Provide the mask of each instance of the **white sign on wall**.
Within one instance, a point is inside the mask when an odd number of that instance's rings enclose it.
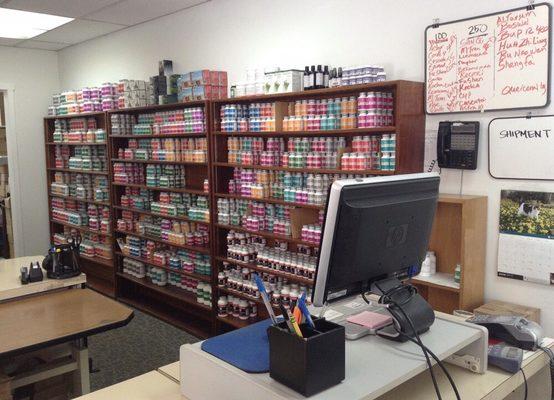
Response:
[[[549,101],[549,76],[551,8],[549,4],[543,3],[537,5],[427,27],[425,32],[426,48],[425,56],[426,66],[426,112],[431,114],[539,107],[545,107]]]
[[[534,116],[532,117],[510,117],[493,119],[489,125],[489,172],[494,178],[518,179],[554,180],[554,116]]]

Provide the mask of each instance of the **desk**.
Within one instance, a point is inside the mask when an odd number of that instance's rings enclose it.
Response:
[[[523,379],[521,373],[510,374],[490,365],[486,374],[476,374],[457,366],[445,364],[451,374],[458,388],[462,399],[481,400],[493,400],[509,398],[516,400],[523,399],[522,390]],[[537,351],[523,362],[523,368],[529,382],[529,399],[550,400],[550,381],[549,360],[541,351]],[[421,400],[428,400],[436,397],[428,371],[424,371],[396,388],[377,398],[377,400],[396,400],[400,399]],[[434,366],[441,391],[444,400],[456,399],[447,380],[438,367]],[[180,368],[179,361],[159,368],[158,372],[180,383]]]
[[[0,261],[0,302],[20,297],[43,292],[68,287],[80,286],[86,283],[86,275],[82,274],[76,277],[62,280],[51,279],[47,278],[44,269],[44,280],[40,282],[36,282],[23,285],[20,281],[20,267],[27,266],[33,261],[38,261],[41,263],[45,256],[38,256],[22,257]]]
[[[45,372],[44,368],[32,378],[28,374],[15,378],[10,382],[12,389],[75,370],[75,382],[80,394],[90,392],[88,364],[88,350],[86,344],[86,338],[91,335],[126,325],[133,318],[133,311],[117,302],[88,289],[78,289],[44,293],[7,302],[0,304],[0,358],[4,359],[55,346],[59,344],[71,342],[71,356],[68,360],[59,348],[55,348],[56,359],[52,356],[54,367]]]
[[[158,368],[157,371],[178,383],[180,383],[180,362],[178,361],[173,363],[172,363],[162,367]]]
[[[129,399],[136,400],[183,400],[180,394],[179,384],[156,371],[152,371],[147,373],[120,383],[108,387],[78,398],[74,400],[125,400]]]

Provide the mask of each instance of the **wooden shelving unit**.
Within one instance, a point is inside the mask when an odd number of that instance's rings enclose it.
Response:
[[[114,156],[111,160],[111,174],[115,163],[136,164],[144,167],[148,164],[152,165],[185,166],[186,187],[175,188],[151,186],[144,183],[125,183],[111,182],[114,223],[113,229],[115,237],[123,239],[128,235],[151,241],[174,250],[184,250],[211,256],[212,252],[211,246],[203,247],[172,243],[158,237],[117,229],[117,219],[121,217],[123,212],[132,212],[133,215],[160,218],[176,222],[186,222],[208,227],[210,240],[213,244],[211,222],[199,221],[183,216],[174,216],[155,213],[145,209],[122,206],[120,199],[126,188],[133,188],[147,191],[156,200],[159,193],[164,192],[205,196],[211,201],[211,195],[203,190],[204,180],[208,179],[211,188],[211,146],[208,125],[210,108],[207,101],[183,103],[126,109],[108,112],[107,116],[110,148]],[[199,337],[207,337],[215,334],[215,319],[212,308],[197,302],[196,295],[171,285],[159,286],[151,282],[148,278],[140,279],[124,273],[122,267],[123,258],[128,258],[184,277],[211,284],[213,280],[213,273],[208,276],[160,266],[145,259],[124,254],[115,243],[117,297],[121,300],[161,319],[177,326]],[[151,114],[168,111],[181,111],[193,107],[203,107],[206,127],[204,133],[125,135],[112,133],[111,121],[112,115],[125,114],[136,117],[141,114]],[[189,162],[179,161],[122,159],[117,157],[119,148],[127,148],[129,139],[188,139],[191,138],[206,138],[208,147],[207,162]],[[210,203],[210,215],[212,215],[212,208]]]
[[[224,262],[247,268],[254,271],[272,274],[298,284],[312,286],[314,281],[306,278],[228,259],[227,254],[226,235],[231,230],[265,238],[269,245],[286,242],[290,251],[296,251],[299,246],[307,246],[316,250],[319,245],[299,239],[297,236],[285,236],[263,231],[252,231],[243,227],[220,224],[217,218],[217,201],[222,198],[252,201],[277,205],[289,206],[316,215],[318,211],[325,210],[325,204],[315,204],[293,203],[275,198],[258,198],[248,197],[228,191],[228,182],[232,177],[234,168],[291,173],[326,174],[351,174],[369,176],[421,172],[424,158],[424,135],[423,84],[418,82],[396,81],[369,84],[266,96],[252,96],[212,101],[213,170],[214,184],[212,204],[214,204],[213,221],[213,228],[215,236],[215,251],[214,258],[217,262],[215,274]],[[307,131],[285,131],[280,129],[280,121],[275,120],[277,130],[269,132],[224,132],[220,130],[220,111],[222,106],[229,104],[249,105],[253,103],[276,102],[276,109],[288,109],[287,103],[301,100],[322,99],[349,96],[358,96],[360,92],[369,91],[392,92],[394,97],[393,112],[393,125],[385,127]],[[347,147],[351,145],[353,136],[378,135],[396,133],[396,171],[370,170],[349,171],[338,169],[310,168],[298,168],[241,164],[228,162],[228,138],[239,137],[282,138],[286,141],[292,138],[333,137],[345,137]],[[245,326],[253,320],[240,320],[230,317],[216,318],[219,330]],[[247,298],[225,288],[218,288],[216,299],[221,295],[230,294],[243,298]],[[265,307],[258,307],[258,315],[262,318],[266,317]],[[276,115],[276,119],[283,116]]]
[[[54,234],[63,232],[63,227],[78,231],[83,235],[88,234],[98,235],[105,238],[108,246],[113,248],[113,238],[111,234],[105,234],[91,229],[87,226],[79,226],[53,219],[51,202],[53,198],[59,198],[87,205],[91,204],[103,207],[109,207],[111,213],[111,195],[108,201],[96,201],[92,199],[82,199],[71,195],[63,196],[56,195],[50,192],[51,184],[54,180],[54,174],[58,172],[74,175],[78,174],[94,176],[103,176],[110,182],[110,177],[108,169],[102,171],[64,168],[55,168],[55,150],[57,146],[67,146],[73,155],[75,146],[92,146],[96,148],[106,148],[106,160],[109,164],[110,155],[107,141],[95,143],[79,142],[53,142],[53,135],[55,128],[55,120],[68,120],[83,118],[94,118],[99,129],[103,129],[107,132],[107,113],[97,112],[60,116],[51,116],[44,118],[45,149],[46,157],[47,182],[49,193],[49,212],[50,234],[52,240]],[[115,276],[114,261],[97,257],[93,258],[81,255],[81,268],[87,276],[87,285],[99,292],[115,298]]]
[[[418,287],[420,293],[431,305],[435,310],[450,313],[458,309],[470,311],[483,304],[484,294],[484,279],[486,246],[487,196],[456,195],[442,194],[439,199],[429,245],[430,250],[435,252],[437,260],[437,274],[429,277],[414,277],[411,282]],[[454,272],[457,264],[461,264],[461,276],[459,284],[454,281]]]
[[[232,316],[222,317],[217,316],[217,301],[219,294],[227,294],[258,303],[258,320],[267,317],[266,310],[258,299],[229,288],[218,288],[217,276],[223,262],[262,273],[268,273],[301,286],[313,286],[313,280],[307,277],[263,267],[254,263],[245,263],[227,257],[226,235],[231,230],[263,237],[269,245],[279,243],[296,252],[300,246],[317,252],[318,245],[301,239],[296,234],[285,236],[266,231],[252,231],[244,227],[220,224],[218,220],[217,199],[240,199],[288,207],[313,216],[325,209],[325,204],[308,204],[287,202],[279,198],[255,198],[229,193],[227,184],[235,167],[279,173],[350,174],[369,176],[421,172],[423,167],[424,137],[423,84],[419,82],[391,81],[369,84],[266,96],[253,96],[213,101],[183,103],[118,110],[105,113],[92,113],[45,118],[45,145],[47,158],[48,189],[55,173],[86,174],[95,177],[105,176],[109,180],[110,196],[109,201],[82,200],[73,195],[57,196],[49,192],[49,198],[58,197],[87,204],[111,207],[112,231],[107,237],[114,249],[114,260],[82,257],[83,270],[87,273],[90,286],[202,338],[211,336],[215,333],[246,326],[256,319],[241,320]],[[393,92],[393,125],[386,127],[308,131],[236,132],[222,132],[219,127],[219,109],[226,104],[248,104],[258,102],[274,102],[285,103],[303,100],[353,96],[370,91]],[[349,147],[354,136],[366,136],[396,133],[396,169],[392,171],[373,170],[347,171],[337,169],[264,166],[230,163],[227,157],[227,139],[235,137],[282,138],[286,141],[295,138],[330,137],[344,137]],[[108,171],[80,170],[54,167],[53,156],[56,145],[52,136],[55,118],[68,119],[94,116],[100,127],[107,131],[107,143],[90,143],[94,147],[107,146]],[[129,114],[133,116],[168,111],[183,110],[192,107],[203,107],[206,129],[204,133],[125,135],[111,132],[111,115]],[[127,148],[129,139],[179,139],[207,137],[208,149],[207,162],[199,163],[170,161],[122,159],[118,152],[119,148]],[[210,256],[211,272],[209,276],[159,266],[145,258],[124,254],[114,240],[131,235],[165,245],[169,248],[191,251]],[[129,211],[137,216],[161,218],[177,222],[189,222],[209,228],[210,245],[206,247],[173,244],[156,237],[117,229],[116,220]],[[207,196],[209,200],[210,222],[196,221],[186,216],[172,216],[156,213],[149,210],[123,206],[119,198],[126,188],[147,190],[155,201],[162,192]],[[212,307],[197,302],[196,295],[174,286],[159,286],[146,279],[139,279],[122,272],[122,261],[124,257],[212,285]],[[152,186],[142,183],[126,183],[114,182],[113,163],[135,164],[145,168],[147,164],[184,166],[186,170],[186,186],[179,188]],[[467,280],[462,282],[459,289],[450,287],[444,288],[436,281],[417,281],[424,294],[434,301],[434,291],[456,297],[464,304],[470,304]],[[53,220],[50,212],[51,233],[60,232],[66,225],[90,234],[94,231],[87,227],[78,227]],[[435,241],[433,245],[440,261],[452,258],[446,250],[441,250],[441,242]],[[446,206],[441,202],[436,218],[450,215],[439,210]],[[68,146],[70,150],[81,143],[67,142],[58,144]],[[471,266],[463,271],[463,281],[471,273]],[[466,207],[452,200],[452,206],[457,210]],[[209,180],[209,192],[204,192],[204,178]],[[462,258],[462,264],[470,264],[470,258]],[[446,274],[454,271],[440,269]]]

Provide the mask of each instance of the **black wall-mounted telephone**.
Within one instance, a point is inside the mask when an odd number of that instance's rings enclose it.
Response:
[[[437,158],[439,167],[444,168],[467,169],[475,170],[477,167],[478,143],[479,135],[479,122],[474,121],[470,122],[456,121],[441,121],[439,125],[437,141]]]

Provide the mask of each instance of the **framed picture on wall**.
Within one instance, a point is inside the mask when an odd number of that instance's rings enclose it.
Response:
[[[554,193],[546,192],[502,190],[500,205],[498,256],[498,276],[550,285],[554,285]]]

